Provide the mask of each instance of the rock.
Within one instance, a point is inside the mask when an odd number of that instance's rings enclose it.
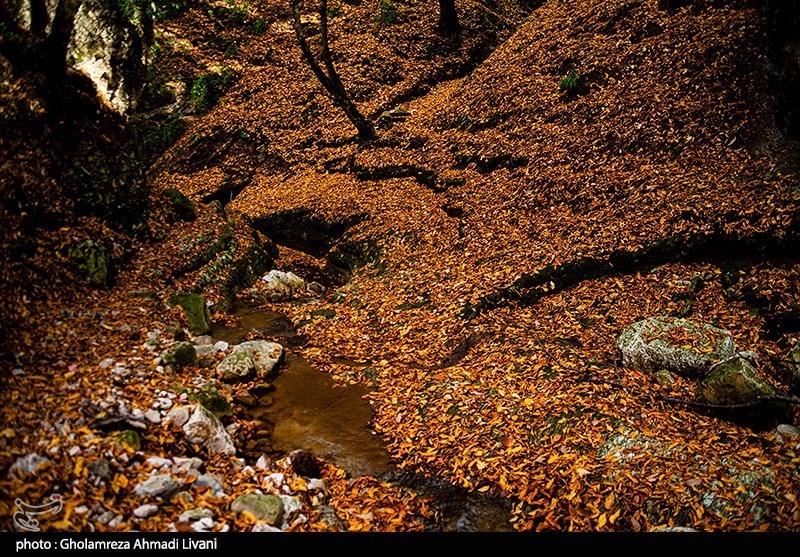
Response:
[[[150,409],[144,413],[144,418],[152,423],[157,424],[161,423],[161,416],[159,412],[154,409]]]
[[[162,193],[170,201],[173,214],[179,219],[183,221],[192,221],[196,220],[197,216],[194,204],[187,196],[175,188],[165,188]]]
[[[273,532],[282,533],[283,531],[276,527],[270,525],[266,523],[257,523],[252,527],[251,532]]]
[[[228,417],[233,414],[231,405],[227,398],[212,384],[208,382],[193,398],[218,418]]]
[[[283,301],[304,296],[306,293],[306,284],[304,280],[293,273],[273,270],[261,278],[262,284],[258,291],[263,293],[265,297],[273,301]]]
[[[223,352],[227,351],[229,347],[229,343],[225,341],[218,341],[213,345],[215,350],[218,352]]]
[[[217,367],[217,371],[222,374],[222,379],[226,381],[233,381],[243,379],[255,372],[258,377],[263,377],[272,371],[281,360],[283,356],[283,347],[277,343],[260,340],[254,340],[241,343],[235,346],[230,354],[224,358]]]
[[[262,520],[267,523],[274,526],[282,522],[284,512],[283,501],[277,496],[270,494],[264,495],[253,493],[248,493],[237,498],[231,505],[231,511],[242,513],[249,513],[257,520]]]
[[[234,396],[234,400],[237,404],[242,405],[248,407],[253,407],[258,403],[258,399],[254,396],[248,391],[244,391]]]
[[[182,341],[176,343],[166,351],[162,353],[161,358],[165,364],[174,365],[179,367],[188,366],[192,366],[197,364],[197,352],[194,346],[188,342]]]
[[[655,527],[649,530],[651,532],[697,532],[699,531],[695,529],[690,527],[674,526],[670,527],[668,526],[662,526],[658,527]]]
[[[230,437],[219,420],[210,412],[200,405],[194,405],[188,408],[189,417],[182,427],[184,433],[190,442],[202,445],[212,454],[220,454],[235,455],[236,450]]]
[[[90,79],[99,98],[107,107],[121,115],[125,115],[136,107],[136,103],[147,77],[147,66],[152,38],[152,11],[140,8],[138,4],[126,4],[115,2],[95,1],[81,3],[76,13],[67,51],[67,64]]]
[[[779,443],[785,440],[790,440],[797,439],[800,435],[800,429],[789,424],[779,424],[776,429],[776,437]]]
[[[213,518],[214,514],[212,510],[207,508],[195,508],[193,509],[189,509],[183,512],[179,517],[178,522],[183,523],[191,522],[199,520],[205,518]]]
[[[215,497],[219,497],[225,494],[225,489],[220,478],[211,474],[205,474],[198,476],[192,486],[196,488],[208,487]]]
[[[752,402],[760,396],[776,394],[776,389],[757,377],[757,371],[748,361],[741,358],[736,358],[730,361],[719,364],[701,382],[698,391],[698,400],[712,404],[724,405],[743,404]]]
[[[198,358],[202,358],[213,355],[216,351],[213,345],[200,345],[195,347],[196,353]]]
[[[42,457],[35,453],[29,453],[28,455],[18,458],[11,466],[8,473],[9,476],[15,476],[21,478],[26,476],[35,474],[40,468],[51,462],[48,458]]]
[[[166,458],[155,456],[151,456],[146,460],[147,464],[154,468],[161,469],[165,469],[172,465],[172,461]]]
[[[193,343],[196,346],[213,346],[215,343],[214,338],[209,335],[200,335],[194,338]]]
[[[317,507],[317,510],[320,511],[320,521],[324,523],[329,530],[340,532],[346,531],[347,528],[336,512],[335,509],[329,506],[322,505]]]
[[[114,529],[121,525],[122,524],[124,520],[124,516],[121,514],[116,514],[108,523],[108,527]]]
[[[123,430],[118,433],[116,437],[116,442],[121,445],[129,448],[133,450],[134,452],[139,450],[141,446],[141,440],[139,435],[137,431],[131,430]]]
[[[662,369],[663,370],[656,371],[653,376],[657,383],[666,386],[673,385],[675,382],[675,378],[668,370]]]
[[[88,466],[88,469],[94,476],[103,480],[109,480],[112,474],[111,467],[110,463],[106,460],[99,460],[91,462]]]
[[[734,355],[736,347],[729,331],[706,324],[679,318],[667,317],[643,319],[627,327],[618,339],[617,346],[622,352],[623,365],[640,370],[655,372],[664,369],[688,377],[698,377],[714,363]],[[692,348],[684,348],[688,344]]]
[[[182,309],[187,320],[188,326],[192,334],[199,335],[205,334],[211,330],[210,317],[203,297],[197,294],[183,292],[175,294],[169,298],[169,303],[174,306],[180,306]]]
[[[105,369],[109,368],[114,365],[115,361],[113,358],[104,358],[98,365],[101,369]]]
[[[184,406],[173,408],[167,415],[167,420],[171,423],[181,428],[189,419],[190,415],[189,408]]]
[[[299,499],[295,497],[288,495],[279,495],[284,507],[284,515],[287,517],[291,516],[293,512],[302,510],[303,506]]]
[[[20,376],[25,375],[25,371],[23,369],[19,368],[15,368],[13,369],[12,370],[12,375],[16,377]]]
[[[208,517],[204,517],[193,523],[191,527],[193,531],[200,532],[206,532],[214,527],[214,522],[212,518]]]
[[[158,497],[167,498],[176,492],[180,487],[180,483],[169,474],[153,475],[143,482],[136,485],[133,491],[135,495],[142,497]]]
[[[325,491],[325,480],[317,478],[313,478],[308,481],[307,486],[307,490],[311,491],[316,490]]]
[[[104,287],[110,285],[112,272],[110,256],[104,246],[98,242],[91,240],[86,240],[73,247],[70,251],[70,256],[77,260],[80,268],[84,273],[87,281],[90,285],[98,287]]]
[[[307,451],[299,450],[294,450],[289,456],[292,467],[296,474],[310,478],[319,478],[321,475],[321,467],[320,462],[314,455]]]
[[[173,472],[185,474],[194,471],[198,472],[202,470],[204,464],[203,460],[197,457],[185,458],[187,457],[174,457],[173,460],[174,463]]]
[[[269,470],[273,465],[272,460],[265,455],[261,455],[258,459],[255,465],[255,468],[260,470],[265,471]]]
[[[134,516],[138,518],[147,518],[154,515],[158,512],[158,506],[153,504],[145,504],[136,508],[133,512]]]

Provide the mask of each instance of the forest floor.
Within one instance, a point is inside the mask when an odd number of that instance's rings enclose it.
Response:
[[[112,288],[95,290],[49,274],[53,253],[66,260],[67,244],[98,227],[89,220],[43,233],[33,258],[5,269],[4,294],[9,307],[8,354],[14,355],[3,390],[2,469],[33,451],[50,459],[34,476],[4,475],[0,516],[9,524],[17,498],[37,503],[56,490],[68,510],[41,523],[52,529],[165,530],[189,507],[213,509],[213,529],[251,529],[254,519],[228,510],[232,498],[255,489],[274,490],[276,472],[300,506],[288,529],[413,530],[431,528],[441,510],[434,499],[386,478],[352,475],[330,461],[323,466],[324,493],[279,459],[262,471],[250,457],[208,456],[165,425],[150,423],[141,434],[141,449],[131,450],[91,426],[101,400],[143,410],[198,393],[198,378],[215,379],[214,365],[165,372],[145,342],[159,329],[163,348],[182,316],[165,302],[173,291],[194,289],[215,260],[181,274],[174,271],[230,228],[237,239],[236,255],[271,238],[279,245],[274,267],[324,284],[322,298],[261,304],[288,317],[305,342],[288,348],[340,384],[364,384],[373,414],[372,428],[383,438],[395,467],[508,502],[512,527],[519,530],[647,530],[668,525],[713,530],[800,530],[800,444],[769,429],[757,429],[662,399],[695,400],[696,381],[676,376],[670,386],[620,364],[616,341],[625,327],[642,318],[669,315],[710,323],[731,331],[739,349],[758,352],[761,373],[781,389],[795,393],[787,354],[797,341],[800,270],[796,239],[800,226],[798,178],[781,163],[791,145],[774,130],[769,100],[756,68],[761,58],[757,12],[743,3],[662,9],[655,4],[617,1],[544,2],[530,18],[521,6],[466,4],[461,13],[464,32],[457,43],[436,37],[429,3],[397,2],[392,18],[370,3],[336,5],[330,25],[337,66],[361,111],[380,123],[378,140],[361,144],[300,59],[285,3],[263,0],[236,16],[231,4],[209,4],[222,11],[193,10],[158,27],[162,49],[156,67],[165,83],[205,72],[236,76],[232,85],[206,113],[185,114],[186,132],[151,167],[149,182],[156,205],[164,188],[176,187],[197,203],[198,220],[172,223],[158,210],[151,226],[163,233],[161,242],[135,243]],[[226,489],[222,497],[177,466],[171,470],[191,495],[160,502],[156,515],[138,519],[134,486],[165,463],[150,457],[199,456]],[[645,253],[666,240],[680,246],[617,271],[571,276],[580,261],[614,262],[622,254]],[[254,426],[237,400],[252,383],[222,389],[233,404],[234,441],[250,439]],[[218,284],[203,281],[215,322],[234,322]],[[699,240],[710,242],[705,250],[690,253],[679,247]],[[101,479],[94,463],[103,457],[113,470]],[[570,74],[578,79],[572,92],[558,87]],[[541,284],[519,279],[547,275]]]

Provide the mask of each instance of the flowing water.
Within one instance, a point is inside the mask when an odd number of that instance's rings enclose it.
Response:
[[[263,422],[264,439],[253,447],[253,455],[263,453],[284,454],[296,449],[307,450],[355,475],[369,475],[411,489],[434,499],[439,511],[439,520],[430,526],[432,530],[462,531],[509,531],[510,503],[475,492],[469,492],[442,480],[396,471],[385,444],[371,429],[372,411],[364,396],[369,390],[363,385],[338,387],[328,375],[314,368],[300,356],[288,352],[278,374],[271,384],[254,390],[259,397],[256,405],[247,409],[250,418]],[[240,304],[233,311],[239,322],[236,326],[217,324],[212,327],[212,337],[236,345],[254,331],[261,337],[274,340],[289,348],[302,346],[306,340],[296,334],[291,323],[280,313]],[[339,363],[356,366],[360,364],[339,359]]]

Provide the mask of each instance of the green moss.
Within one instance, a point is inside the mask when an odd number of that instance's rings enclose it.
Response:
[[[123,430],[118,433],[115,440],[117,444],[135,451],[139,450],[141,446],[141,440],[138,432],[131,430]]]
[[[217,388],[211,384],[206,384],[199,392],[194,395],[190,396],[190,400],[200,403],[204,408],[219,418],[227,417],[233,414],[231,404],[223,394],[219,392]]]
[[[235,81],[235,74],[233,70],[226,67],[220,71],[201,75],[195,78],[191,83],[189,97],[192,104],[197,111],[201,112],[205,112],[212,108]]]
[[[178,190],[174,188],[167,188],[162,191],[164,196],[168,198],[171,204],[173,212],[180,220],[187,221],[194,221],[197,217],[197,216],[194,204],[188,197]]]
[[[396,4],[388,0],[381,0],[381,3],[379,4],[378,11],[375,17],[375,23],[381,26],[388,26],[393,24],[396,22],[398,14],[397,13],[398,9]]]
[[[189,329],[194,334],[204,334],[210,331],[211,327],[209,314],[203,297],[197,294],[185,292],[179,292],[170,297],[169,302],[172,305],[181,307],[187,320]]]
[[[109,286],[111,279],[111,259],[107,251],[102,244],[101,244],[90,239],[80,243],[70,251],[70,256],[79,261],[79,267],[85,274],[87,282],[93,286],[102,287]]]

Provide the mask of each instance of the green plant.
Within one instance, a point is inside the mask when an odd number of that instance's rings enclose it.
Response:
[[[328,19],[332,19],[341,15],[341,9],[340,7],[336,7],[328,10]]]
[[[188,2],[185,0],[153,0],[154,14],[156,20],[161,22],[176,18],[188,10]]]
[[[386,26],[391,25],[397,21],[397,5],[388,0],[381,0],[378,11],[375,18],[375,23],[381,26]]]
[[[568,94],[572,94],[576,93],[579,85],[579,81],[580,77],[574,70],[570,69],[567,73],[561,80],[559,86],[559,90]]]
[[[254,34],[261,34],[265,33],[268,29],[269,26],[264,18],[258,18],[253,20],[250,24],[250,31]]]
[[[177,141],[184,132],[186,128],[186,124],[181,113],[176,113],[169,116],[166,120],[154,124],[146,134],[142,143],[144,153],[144,157],[147,162],[153,161]]]
[[[227,90],[233,84],[235,77],[234,72],[229,68],[224,68],[220,72],[216,73],[203,74],[194,79],[190,88],[190,100],[195,109],[199,111],[204,112],[211,108]]]

